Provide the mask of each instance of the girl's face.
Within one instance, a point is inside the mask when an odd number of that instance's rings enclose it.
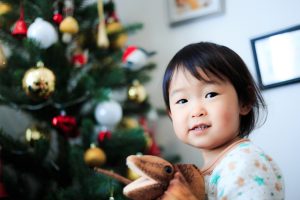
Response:
[[[240,107],[237,94],[232,84],[227,81],[222,81],[212,76],[208,77],[203,71],[199,71],[199,73],[207,82],[198,80],[187,71],[180,69],[175,71],[172,79],[170,83],[169,94],[170,112],[169,114],[172,120],[174,130],[178,138],[187,144],[203,149],[211,150],[221,146],[229,142],[237,137],[239,132],[240,115],[246,115],[250,110],[246,107]]]

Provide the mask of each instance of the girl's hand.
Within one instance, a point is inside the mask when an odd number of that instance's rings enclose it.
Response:
[[[177,172],[174,176],[173,181],[172,179],[169,185],[169,186],[162,197],[159,199],[164,200],[198,200],[190,190],[186,181],[182,175],[181,173]]]

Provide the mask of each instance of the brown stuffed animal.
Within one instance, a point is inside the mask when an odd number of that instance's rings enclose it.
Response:
[[[133,181],[112,172],[99,168],[95,168],[95,171],[109,176],[118,180],[126,185],[123,190],[123,194],[129,198],[135,200],[147,200],[164,199],[162,200],[175,199],[191,199],[204,200],[205,196],[205,189],[203,176],[197,167],[192,164],[173,164],[157,156],[145,155],[140,156],[138,155],[132,155],[127,157],[127,166],[141,177],[134,181]],[[187,198],[188,195],[192,198]]]

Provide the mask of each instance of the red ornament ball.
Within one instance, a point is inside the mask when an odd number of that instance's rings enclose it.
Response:
[[[81,67],[82,65],[86,64],[88,59],[86,53],[82,52],[81,53],[77,53],[73,55],[72,59],[72,63],[77,67]]]
[[[54,14],[52,20],[53,18],[54,23],[58,24],[58,25],[62,22],[63,18],[63,15],[59,13],[55,13],[57,14]]]
[[[54,117],[52,120],[52,125],[55,127],[66,136],[69,137],[75,137],[79,135],[79,133],[76,118],[72,116],[62,115],[61,115]]]

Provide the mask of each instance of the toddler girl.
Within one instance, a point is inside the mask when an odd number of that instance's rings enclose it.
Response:
[[[204,175],[207,199],[238,200],[255,200],[284,199],[284,192],[282,175],[274,161],[247,138],[257,123],[260,111],[266,108],[263,98],[244,62],[234,51],[224,46],[206,42],[187,45],[174,55],[166,69],[163,81],[163,93],[168,112],[171,119],[176,136],[185,143],[199,149],[204,159],[204,164],[201,170]],[[172,196],[171,188],[166,194]]]

